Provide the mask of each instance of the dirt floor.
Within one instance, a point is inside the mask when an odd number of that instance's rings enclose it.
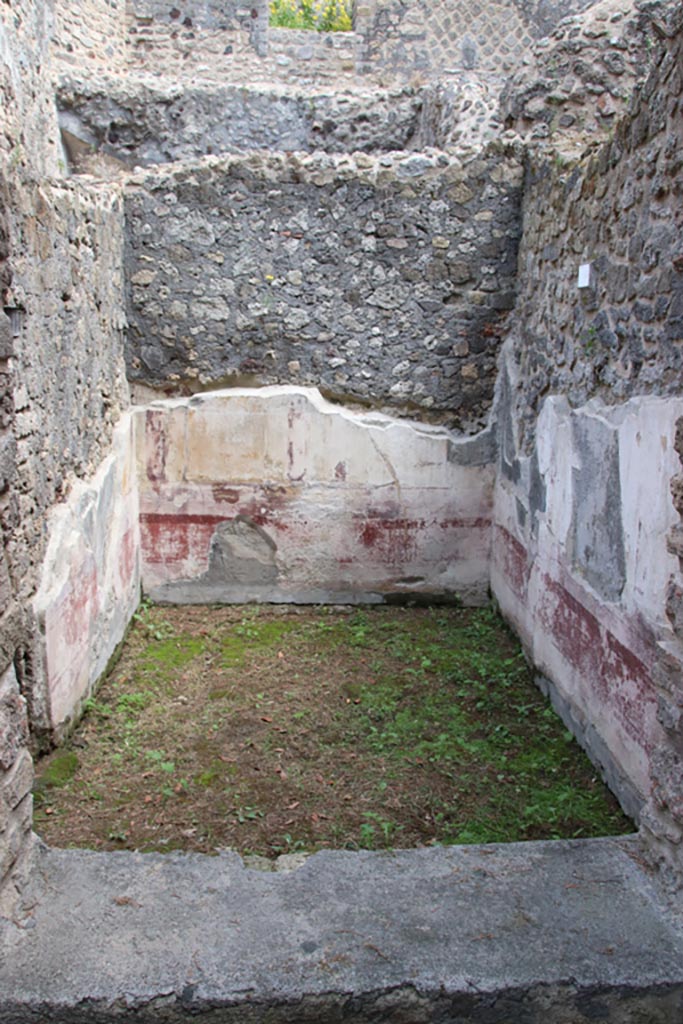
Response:
[[[242,607],[153,607],[141,606],[120,657],[96,695],[69,744],[38,762],[35,828],[49,845],[114,849],[214,851],[223,847],[269,856],[323,848],[377,848],[618,834],[634,829],[536,687],[516,641],[492,610],[459,609]]]

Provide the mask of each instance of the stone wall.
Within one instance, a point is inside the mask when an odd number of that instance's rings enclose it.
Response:
[[[134,61],[147,56],[160,73],[168,73],[167,56],[175,57],[201,49],[205,59],[210,59],[212,50],[216,48],[218,53],[235,53],[248,49],[264,54],[266,50],[269,10],[266,0],[251,0],[248,4],[237,0],[164,0],[128,0],[129,32]]]
[[[39,0],[13,0],[11,10],[6,1],[0,8],[0,159],[9,180],[37,179],[46,174],[57,174],[61,152],[53,92],[50,81],[50,40],[53,29],[52,5]]]
[[[418,145],[427,97],[412,88],[355,91],[345,95],[317,90],[302,91],[276,84],[245,88],[239,85],[193,84],[158,82],[129,83],[124,80],[69,77],[63,77],[58,94],[60,125],[82,144],[89,158],[95,151],[116,159],[129,166],[154,164],[249,149],[296,151],[381,151],[411,149]]]
[[[55,26],[52,44],[55,56],[61,62],[78,67],[84,65],[101,64],[111,71],[125,67],[128,34],[127,29],[126,0],[71,0],[54,0]]]
[[[63,170],[53,86],[54,67],[51,59],[52,5],[29,0],[0,5],[0,288],[8,317],[0,314],[0,508],[3,548],[0,564],[0,843],[0,885],[3,910],[16,894],[31,848],[31,759],[26,748],[30,723],[36,743],[49,727],[49,700],[42,671],[45,656],[32,607],[49,541],[49,510],[67,499],[76,479],[91,476],[110,448],[113,428],[128,399],[123,360],[122,204],[116,189],[58,180]],[[106,18],[109,8],[102,2],[99,13]]]
[[[383,152],[437,148],[473,153],[494,136],[498,127],[497,92],[475,79],[445,85],[378,87],[358,86],[338,92],[319,84],[305,88],[297,84],[275,82],[249,85],[203,81],[187,84],[167,79],[129,79],[91,74],[85,76],[70,71],[61,75],[57,95],[60,122],[71,163],[77,171],[96,167],[101,157],[127,168],[252,149],[310,152]]]
[[[354,29],[361,38],[359,64],[362,71],[376,71],[381,68],[404,77],[418,75],[426,77],[447,73],[475,70],[503,77],[524,60],[534,39],[547,34],[562,17],[590,6],[591,0],[573,0],[561,3],[538,3],[521,0],[498,0],[484,4],[470,0],[434,0],[421,4],[408,4],[398,0],[359,0],[355,8]]]
[[[683,259],[681,247],[681,196],[683,189],[682,32],[678,30],[665,37],[650,78],[637,92],[628,115],[617,127],[613,138],[573,167],[535,155],[527,185],[518,303],[512,333],[504,348],[499,397],[500,468],[497,486],[492,578],[495,595],[525,641],[538,668],[549,680],[555,701],[589,747],[628,808],[637,813],[666,867],[683,870],[681,789],[683,648],[678,637],[680,572],[675,541],[678,518],[669,487],[679,473],[677,424],[683,407]]]
[[[673,5],[665,0],[624,5],[620,0],[601,0],[582,15],[564,18],[550,37],[536,42],[524,64],[506,84],[501,99],[501,118],[505,127],[535,140],[552,138],[554,146],[564,152],[578,146],[581,151],[590,135],[605,135],[626,111],[643,70],[656,60],[661,38],[669,32]]]
[[[618,124],[613,138],[578,165],[536,155],[527,181],[524,230],[527,241],[520,254],[520,273],[515,350],[525,388],[517,395],[519,421],[533,426],[544,394],[564,392],[575,407],[598,395],[608,402],[622,401],[634,394],[678,394],[683,368],[682,330],[683,302],[683,259],[680,239],[681,145],[683,118],[677,101],[681,78],[672,44],[659,64],[659,71],[637,93],[630,116]],[[578,272],[581,264],[590,264],[588,287],[579,287]]]
[[[18,517],[18,501],[16,496],[18,431],[15,414],[14,389],[18,376],[13,359],[15,345],[23,324],[23,313],[11,295],[16,227],[12,207],[18,191],[35,189],[35,178],[57,167],[58,137],[55,108],[50,94],[46,91],[40,70],[49,62],[50,12],[48,5],[32,0],[21,0],[11,8],[5,4],[0,7],[0,296],[9,317],[0,312],[0,518],[2,542],[0,573],[0,913],[11,908],[31,858],[32,762],[26,750],[29,732],[26,700],[21,691],[14,662],[22,663],[21,653],[30,636],[26,621],[26,609],[18,593],[21,582],[12,553],[13,536]]]
[[[316,391],[286,387],[251,390],[239,389],[157,403],[137,412],[137,443],[140,490],[144,590],[154,599],[173,603],[231,601],[370,603],[414,598],[459,599],[475,604],[486,602],[489,572],[490,506],[493,483],[491,435],[462,440],[447,430],[373,414],[352,413],[324,402]]]
[[[291,383],[320,386],[329,395],[437,415],[469,433],[484,426],[493,395],[495,363],[506,316],[514,301],[521,165],[513,154],[494,147],[465,165],[441,153],[342,157],[315,155],[256,155],[201,162],[132,179],[126,191],[129,374],[132,380],[162,389],[206,388],[227,380],[252,384]]]
[[[279,67],[288,69],[299,77],[309,77],[314,74],[316,80],[325,80],[332,81],[345,73],[356,71],[356,55],[360,41],[354,32],[324,32],[287,29],[268,27],[268,55]]]

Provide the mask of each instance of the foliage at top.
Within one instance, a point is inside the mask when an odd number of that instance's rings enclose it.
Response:
[[[270,0],[270,25],[275,27],[310,30],[325,32],[352,31],[352,0]]]

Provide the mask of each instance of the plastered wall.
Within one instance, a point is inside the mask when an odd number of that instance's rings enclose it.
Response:
[[[492,474],[491,436],[463,440],[446,430],[371,413],[353,413],[328,404],[314,389],[281,388],[234,390],[157,403],[136,413],[144,589],[153,599],[181,603],[224,601],[377,602],[418,594],[479,604],[487,600]]]
[[[504,348],[499,387],[499,459],[494,518],[492,587],[497,599],[525,641],[540,672],[550,679],[554,698],[623,799],[642,822],[664,867],[680,873],[683,818],[681,813],[682,679],[680,562],[675,540],[679,519],[678,491],[683,325],[683,261],[681,247],[681,33],[671,21],[661,35],[654,71],[634,96],[629,113],[610,140],[576,165],[538,160],[526,190],[518,304],[511,335]],[[578,288],[579,266],[591,266],[586,288]]]

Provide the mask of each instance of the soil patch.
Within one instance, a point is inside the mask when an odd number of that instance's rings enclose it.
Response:
[[[113,849],[214,851],[226,847],[272,857],[301,849],[411,847],[437,843],[493,842],[619,834],[634,828],[537,688],[517,642],[491,609],[433,608],[161,607],[141,606],[122,653],[67,746],[42,759],[37,767],[35,828],[50,845]]]

